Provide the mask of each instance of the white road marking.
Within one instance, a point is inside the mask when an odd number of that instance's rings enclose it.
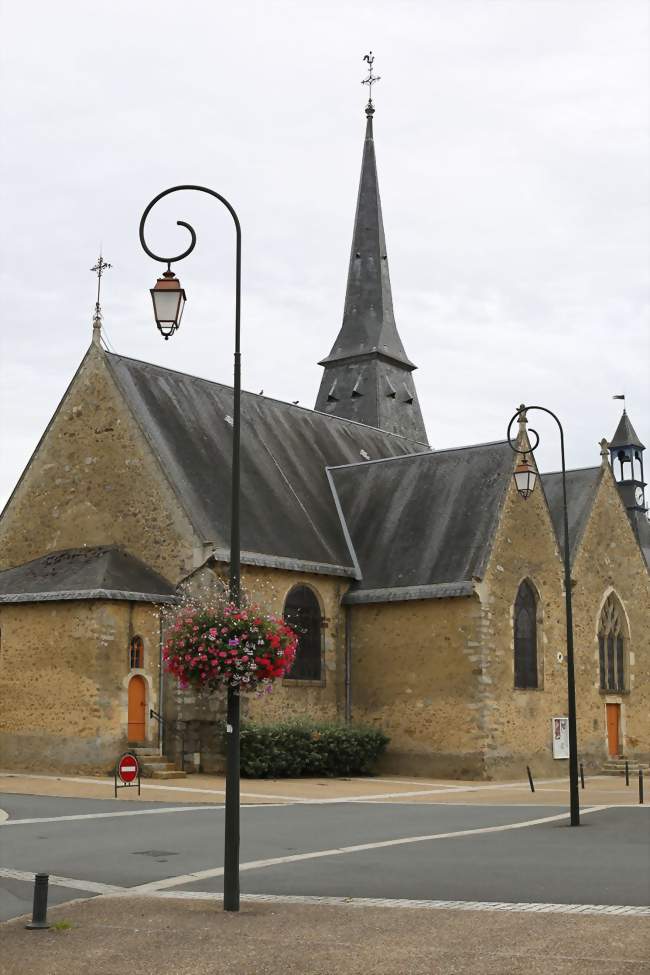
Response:
[[[348,854],[409,844],[457,838],[506,831],[563,820],[569,817],[569,812],[557,815],[508,824],[440,833],[398,838],[389,840],[291,855],[241,863],[239,871],[249,871],[277,865]],[[216,867],[148,883],[131,888],[133,892],[146,893],[222,876],[224,872],[224,867]],[[582,814],[604,810],[610,807],[604,805],[583,809]]]
[[[51,874],[49,876],[49,884],[63,887],[86,891],[98,894],[114,894],[123,892],[125,888],[113,885],[64,877]],[[20,871],[7,868],[0,868],[0,878],[12,879],[26,882],[33,883],[35,875],[33,872]]]
[[[2,823],[8,819],[9,818],[9,814],[5,811],[1,809],[0,810],[0,823]]]
[[[400,798],[413,798],[422,796],[464,792],[476,792],[524,788],[524,783],[508,783],[449,786],[440,786],[409,791],[379,793],[351,796],[342,796],[331,798],[308,798],[285,794],[261,793],[242,791],[241,797],[264,800],[275,800],[286,803],[319,805],[349,803],[361,803],[373,800]],[[39,775],[35,774],[20,775],[16,773],[0,772],[0,778],[15,777],[69,782],[88,783],[113,789],[113,780],[66,776]],[[225,796],[225,789],[214,789],[195,787],[148,784],[142,784],[142,790]],[[554,785],[558,783],[557,779],[538,780],[537,785]]]
[[[137,816],[156,815],[185,812],[218,811],[224,811],[224,804],[219,806],[200,804],[194,804],[190,806],[159,809],[142,809],[101,813],[76,814],[25,819],[11,819],[0,824],[0,828],[4,826],[14,826],[84,820],[103,819]],[[264,803],[262,804],[248,804],[242,805],[242,809],[274,808],[285,807],[286,803]]]
[[[273,895],[259,895],[247,894],[241,897],[242,902],[264,902],[282,904],[305,904],[362,908],[400,908],[411,909],[538,913],[624,916],[650,916],[650,907],[631,905],[558,904],[552,903],[452,901],[339,897],[331,896]],[[222,893],[177,891],[158,891],[150,895],[161,898],[223,901]],[[116,896],[129,896],[131,892],[126,891]]]
[[[285,904],[304,904],[361,908],[365,907],[465,911],[604,915],[624,917],[650,916],[650,907],[630,905],[563,904],[519,902],[488,902],[337,897],[331,896],[247,894],[242,897],[242,902],[253,902]],[[51,875],[49,881],[51,885],[80,890],[110,898],[131,896],[176,899],[222,901],[224,897],[220,893],[197,891],[145,891]],[[33,884],[34,873],[0,868],[0,877]],[[78,900],[65,902],[69,904],[80,903]]]

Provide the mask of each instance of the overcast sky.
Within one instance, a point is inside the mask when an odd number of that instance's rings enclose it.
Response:
[[[599,438],[612,435],[621,411],[612,394],[626,392],[629,414],[642,440],[650,442],[648,278],[649,271],[648,166],[648,4],[643,0],[411,0],[264,2],[113,0],[110,4],[1,0],[0,176],[2,199],[0,365],[2,438],[0,506],[12,489],[90,342],[95,280],[90,271],[101,244],[109,263],[102,299],[106,338],[117,352],[228,383],[232,377],[233,231],[227,212],[206,196],[186,194],[160,204],[150,221],[149,242],[160,253],[178,252],[187,245],[178,218],[194,224],[199,239],[194,254],[176,268],[189,296],[182,329],[166,344],[154,329],[149,292],[160,268],[141,251],[137,233],[140,214],[153,195],[176,183],[204,183],[228,197],[240,214],[243,231],[243,382],[246,389],[313,407],[322,371],[316,362],[328,353],[340,326],[365,121],[364,54],[371,47],[376,55],[375,138],[396,320],[408,356],[420,367],[414,375],[431,444],[446,447],[503,438],[508,418],[520,402],[538,402],[556,411],[565,423],[569,467],[596,465]],[[557,470],[560,454],[555,431],[541,421],[540,466]]]

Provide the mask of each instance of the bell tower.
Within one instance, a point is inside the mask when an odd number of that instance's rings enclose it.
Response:
[[[632,425],[625,409],[609,446],[612,470],[618,485],[619,492],[628,513],[635,512],[646,513],[648,509],[645,492],[646,483],[644,479],[643,454],[645,448],[636,433]]]

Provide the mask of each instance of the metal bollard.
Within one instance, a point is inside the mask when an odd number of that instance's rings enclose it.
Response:
[[[526,766],[526,769],[528,777],[530,788],[532,793],[534,793],[535,789],[532,774],[530,769],[529,766]]]
[[[644,804],[643,778],[643,772],[642,768],[639,768],[638,773],[639,795],[639,804]]]
[[[33,902],[33,912],[32,921],[24,926],[28,929],[47,929],[51,926],[47,921],[47,909],[49,874],[36,874],[35,878]]]
[[[582,761],[580,764],[580,773],[581,787],[584,791],[585,786],[584,773],[584,767]]]
[[[629,765],[627,759],[625,762],[625,785],[629,787]]]

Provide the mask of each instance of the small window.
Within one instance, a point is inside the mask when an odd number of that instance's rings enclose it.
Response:
[[[535,591],[529,582],[525,581],[520,584],[515,603],[514,616],[514,665],[515,687],[522,689],[538,688],[537,644],[537,601]]]
[[[142,669],[144,662],[144,647],[142,638],[139,636],[134,636],[131,641],[130,646],[130,669]]]
[[[322,620],[319,603],[312,590],[305,586],[296,586],[289,594],[285,602],[284,613],[285,620],[297,633],[299,637],[298,647],[294,664],[286,679],[320,681],[322,676],[321,643]]]
[[[601,690],[620,692],[625,691],[625,639],[623,629],[621,606],[613,594],[608,597],[601,614],[598,633],[599,653],[600,685]]]

